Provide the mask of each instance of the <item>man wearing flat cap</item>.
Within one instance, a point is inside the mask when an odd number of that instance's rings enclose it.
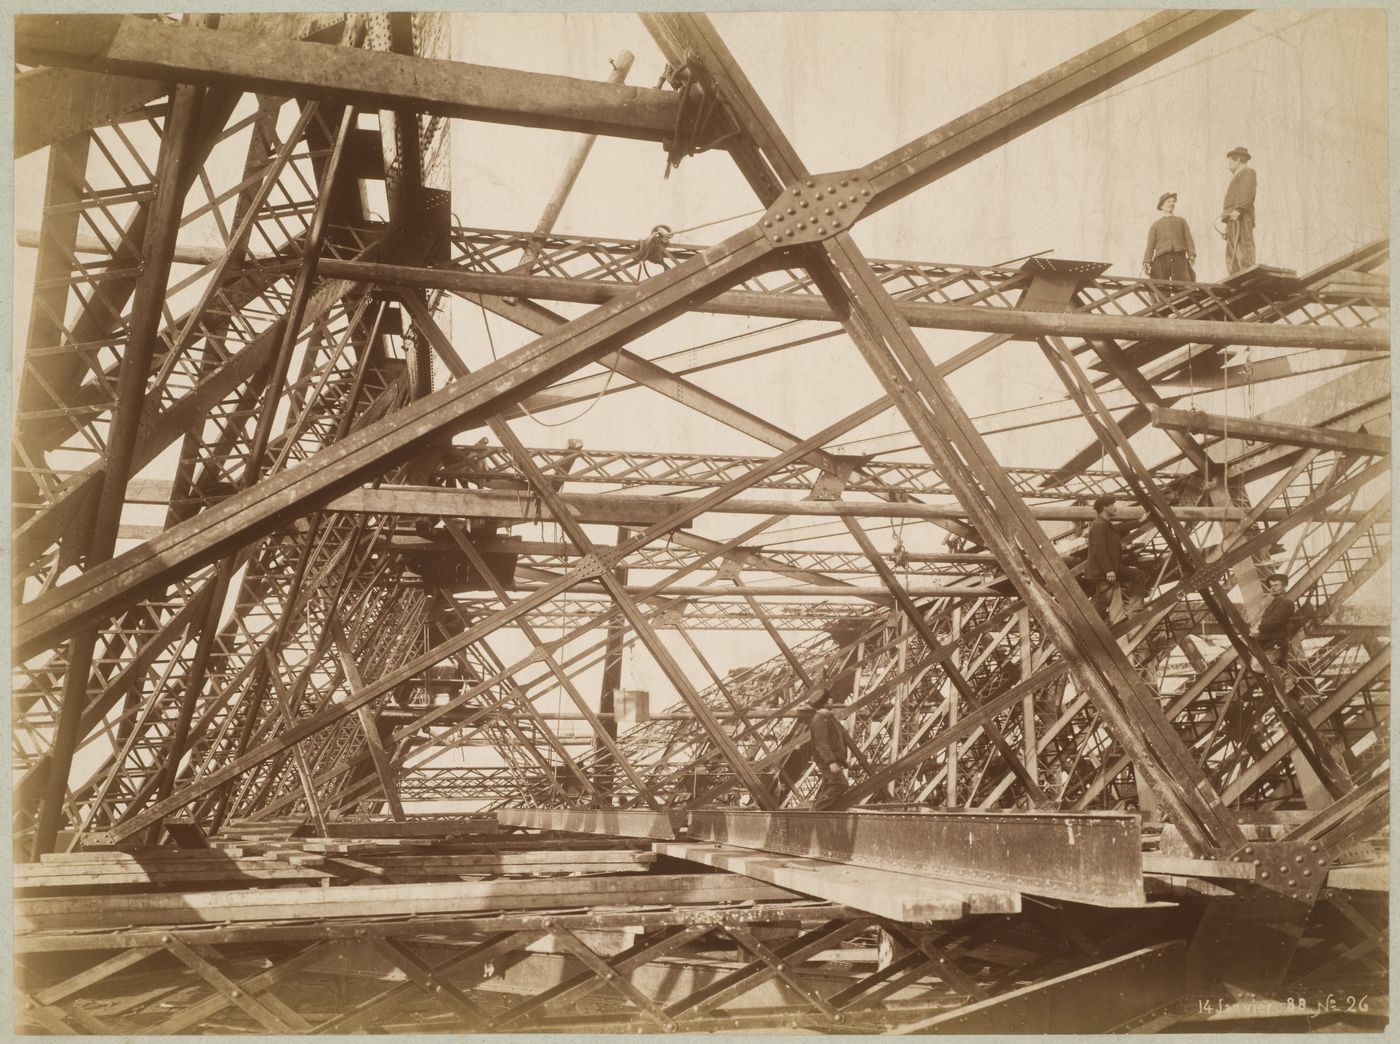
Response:
[[[1241,146],[1227,152],[1227,162],[1232,175],[1222,206],[1221,220],[1225,223],[1226,257],[1228,274],[1232,275],[1255,264],[1254,230],[1255,224],[1255,200],[1257,185],[1257,174],[1248,164],[1251,158],[1249,151]]]
[[[1186,221],[1174,213],[1177,200],[1176,192],[1168,192],[1160,195],[1156,209],[1163,214],[1150,228],[1143,263],[1144,273],[1157,280],[1180,281],[1195,281],[1195,275],[1192,267],[1196,254],[1194,241]]]

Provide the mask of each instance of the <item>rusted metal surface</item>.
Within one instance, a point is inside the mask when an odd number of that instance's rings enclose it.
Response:
[[[1121,813],[930,812],[918,813],[788,811],[772,813],[697,810],[690,815],[688,836],[735,846],[996,885],[1033,894],[1107,906],[1138,906],[1144,904],[1139,816]]]

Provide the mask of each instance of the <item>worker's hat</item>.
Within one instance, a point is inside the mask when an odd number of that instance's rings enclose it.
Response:
[[[1173,192],[1166,192],[1160,196],[1157,202],[1156,209],[1161,210],[1165,202],[1170,199],[1175,201],[1178,197],[1177,193]]]
[[[1227,158],[1233,158],[1237,156],[1246,161],[1250,160],[1251,156],[1248,150],[1242,146],[1238,146],[1227,152]]]
[[[1279,572],[1270,574],[1266,578],[1266,582],[1280,581],[1286,584],[1289,578],[1286,574]]]
[[[1112,504],[1117,502],[1117,498],[1110,495],[1103,495],[1094,499],[1092,503],[1093,510],[1097,513],[1101,511]]]

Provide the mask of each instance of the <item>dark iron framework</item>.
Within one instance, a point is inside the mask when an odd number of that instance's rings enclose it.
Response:
[[[866,216],[1233,23],[1239,12],[1162,13],[862,168],[814,175],[804,165],[711,24],[699,15],[645,15],[669,74],[655,89],[578,80],[447,62],[443,15],[22,16],[17,22],[16,153],[50,150],[33,297],[14,431],[16,934],[23,1028],[44,1032],[760,1029],[1090,1032],[1302,1017],[1369,1027],[1384,1017],[1386,872],[1367,867],[1388,813],[1388,620],[1367,619],[1351,599],[1388,561],[1388,244],[1376,242],[1303,275],[1260,266],[1213,285],[1108,277],[1102,264],[1036,260],[1002,268],[864,258],[848,230]],[[559,235],[458,227],[449,204],[447,131],[459,119],[654,140],[674,163],[699,150],[726,149],[764,209],[752,226],[710,246]],[[818,321],[851,341],[884,392],[810,435],[790,432],[708,390],[696,375],[776,347],[749,339],[648,358],[627,345],[688,312]],[[1041,352],[1095,437],[1057,469],[998,461],[946,382],[963,366],[1008,350]],[[523,445],[510,422],[642,388],[771,447],[769,457]],[[1089,500],[1107,491],[1128,498],[1156,591],[1142,611],[1109,625],[1092,609],[1077,580]],[[813,698],[832,708],[856,746],[852,785],[826,820],[800,812],[817,785],[792,708]],[[1264,657],[1241,612],[1281,552],[1306,619],[1284,671]],[[1190,385],[1287,381],[1298,388],[1285,420],[1179,411]],[[534,338],[472,372],[440,317],[453,294]],[[1106,810],[1141,810],[1112,850],[1023,879],[1041,817],[1071,837],[1097,837]],[[655,661],[681,702],[628,728],[616,699],[623,651],[635,644]],[[845,435],[894,405],[922,455],[896,461],[834,453]],[[890,556],[869,535],[881,518],[930,521],[957,539],[938,551]],[[762,630],[778,650],[772,660],[721,674],[705,633]],[[845,531],[823,548],[751,546],[784,518],[832,518]],[[1346,352],[1338,377],[1303,370],[1294,354],[1239,367],[1233,345]],[[932,360],[914,328],[970,331],[965,350]],[[980,844],[930,864],[948,816]],[[1147,464],[1135,435],[1166,431],[1179,453]],[[383,183],[388,220],[371,217],[358,184]],[[555,540],[512,537],[512,522],[554,524]],[[489,765],[449,757],[476,745],[495,752]],[[181,241],[194,228],[218,234],[214,249]],[[568,698],[569,714],[541,710],[544,692]],[[601,700],[581,687],[601,667]],[[455,800],[481,813],[428,811]]]

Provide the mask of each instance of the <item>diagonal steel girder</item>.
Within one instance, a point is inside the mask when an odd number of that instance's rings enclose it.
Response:
[[[54,644],[83,626],[109,617],[118,607],[274,528],[278,521],[323,505],[330,498],[425,448],[431,441],[470,427],[505,406],[596,359],[742,280],[748,272],[770,262],[774,247],[762,226],[755,224],[635,287],[629,292],[433,394],[323,450],[301,466],[276,474],[154,539],[17,609],[14,646],[22,659]],[[1240,17],[1232,12],[1157,15],[969,114],[872,163],[866,170],[874,195],[865,212],[895,201],[910,190],[1136,73]]]
[[[852,338],[1011,579],[1062,652],[1078,683],[1090,694],[1119,743],[1132,755],[1195,851],[1235,850],[1244,843],[1240,828],[1161,711],[1157,701],[1078,586],[848,233],[839,217],[808,217],[814,228],[798,223],[794,238],[791,222],[801,220],[791,202],[809,203],[846,194],[831,183],[859,185],[863,194],[888,203],[947,171],[950,160],[938,131],[868,166],[855,177],[810,174],[707,19],[688,15],[642,16],[673,63],[683,54],[701,62],[743,139],[730,147],[739,167],[769,211],[763,227],[776,229],[786,208],[791,221],[782,236],[806,243],[806,266]],[[1175,50],[1238,17],[1232,14],[1213,24],[1211,16],[1167,13],[1149,19],[1096,49],[1104,62],[1117,51],[1126,56],[1119,79],[1131,74],[1147,40],[1168,35]],[[989,147],[973,132],[967,147],[972,154]],[[997,145],[1012,133],[1012,125],[989,133]]]
[[[767,787],[753,771],[741,752],[711,713],[698,692],[665,647],[611,568],[604,568],[598,578],[667,677],[691,707],[728,763],[763,808],[774,808],[777,804]],[[529,484],[548,507],[555,520],[584,556],[594,556],[597,551],[581,525],[559,498],[559,494],[540,470],[527,450],[503,419],[493,417],[489,423],[492,431],[508,450]],[[407,293],[403,299],[416,327],[432,344],[457,379],[466,376],[466,368],[445,334],[432,318],[425,303],[414,293]],[[490,581],[500,597],[505,598],[494,577]]]

